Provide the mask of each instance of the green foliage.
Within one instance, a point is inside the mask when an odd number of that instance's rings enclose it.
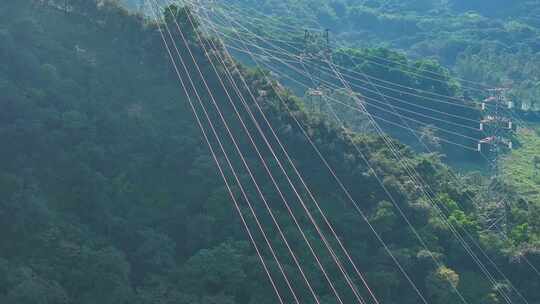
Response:
[[[368,112],[375,116],[381,126],[391,135],[419,150],[425,150],[424,145],[420,144],[417,137],[421,138],[436,151],[442,151],[451,159],[462,159],[473,158],[473,155],[467,155],[448,142],[459,143],[466,146],[470,144],[470,140],[440,130],[436,135],[434,130],[448,129],[447,121],[455,122],[453,126],[464,123],[450,117],[434,113],[433,109],[474,120],[479,114],[477,110],[432,102],[413,94],[404,94],[384,81],[372,79],[368,81],[360,75],[365,74],[386,81],[390,81],[403,87],[416,89],[442,95],[459,97],[463,94],[460,85],[450,76],[450,72],[436,61],[427,59],[415,61],[411,61],[403,54],[383,48],[359,49],[338,49],[333,55],[335,64],[347,67],[355,72],[359,78],[349,80],[353,88],[362,94],[367,100],[365,105]],[[350,108],[337,105],[333,106],[348,125],[357,126],[362,124],[348,118],[347,113],[351,112]],[[478,132],[472,131],[475,126],[471,124],[468,128],[459,128],[460,132],[473,138],[478,136]],[[422,134],[415,136],[405,129],[397,128],[392,122],[408,125]],[[400,117],[407,117],[416,121],[403,119]],[[473,106],[467,102],[462,103],[467,106]],[[391,106],[382,106],[387,103]],[[393,113],[394,108],[397,114]]]
[[[534,211],[540,206],[540,171],[535,163],[536,155],[539,148],[540,150],[540,139],[533,129],[529,128],[521,128],[518,133],[518,139],[521,144],[520,148],[514,150],[508,155],[501,160],[501,165],[505,172],[504,177],[506,182],[516,194],[516,200],[520,203],[514,205],[511,210],[511,216],[512,224],[510,228],[510,234],[513,241],[517,246],[525,244],[540,244],[540,233],[536,227],[540,227],[540,222]]]
[[[1,303],[87,304],[222,303],[275,303],[276,299],[254,249],[246,242],[247,238],[200,133],[163,48],[156,24],[131,15],[109,2],[71,1],[71,7],[27,0],[0,1],[0,89],[0,141],[7,144],[0,149],[0,295]],[[462,273],[471,272],[469,258],[450,239],[428,204],[421,199],[381,138],[354,133],[351,138],[320,116],[305,113],[303,103],[288,93],[273,89],[260,72],[239,67],[251,89],[270,92],[260,103],[295,162],[340,235],[383,303],[417,304],[416,295],[384,249],[333,182],[286,110],[290,110],[306,129],[364,211],[382,233],[388,247],[423,291],[428,291],[433,303],[447,303],[452,297],[447,286],[460,286]],[[448,171],[435,156],[416,156],[410,149],[396,143],[398,149],[430,185],[457,227],[474,230],[474,211],[463,197],[463,191],[452,184]],[[237,140],[260,183],[279,221],[324,304],[333,302],[332,292],[271,184],[245,136]],[[242,131],[217,77],[207,63],[200,67],[236,136]],[[291,206],[329,274],[340,274],[299,204]],[[295,287],[304,283],[276,232],[268,229],[271,242]],[[185,49],[190,46],[197,61],[207,60],[192,34],[187,45],[174,39],[198,90],[205,90]],[[350,141],[362,148],[401,209],[393,205]],[[209,114],[236,169],[242,167],[214,110]],[[281,273],[256,228],[254,237],[273,277],[278,278]],[[425,251],[402,219],[400,211],[407,215],[430,247]],[[253,198],[254,210],[261,216],[262,227],[272,227],[272,221],[258,199]],[[509,266],[506,254],[496,247],[492,253],[515,278],[523,273]],[[348,12],[347,2],[334,1],[327,22]],[[492,289],[478,288],[468,302],[474,304],[491,296]],[[347,303],[354,301],[344,279],[334,278]],[[179,7],[162,26],[187,22]],[[239,199],[240,209],[250,227],[257,227],[244,201]],[[379,49],[370,51],[409,63],[403,55]],[[244,171],[239,175],[251,198],[257,196]],[[357,68],[371,69],[387,78],[389,71],[361,62]],[[429,260],[433,254],[448,266],[438,269]],[[402,81],[416,81],[406,70],[396,73]],[[449,82],[440,87],[425,83],[435,90],[458,90]],[[310,303],[309,291],[298,288],[302,303]],[[433,61],[420,62],[420,66],[442,71]],[[539,289],[524,285],[523,294],[534,296]],[[539,226],[528,225],[529,236],[537,233]],[[207,94],[202,95],[206,106],[212,110]],[[522,236],[523,227],[515,230],[517,240]],[[272,159],[268,151],[261,152],[264,159]],[[292,190],[285,190],[285,197],[294,197]],[[282,177],[278,184],[289,189]],[[285,290],[285,284],[279,280],[279,290]],[[269,162],[270,169],[277,171],[276,164]]]
[[[195,32],[199,26],[199,22],[193,15],[191,11],[188,7],[180,7],[174,4],[167,7],[163,8],[164,17],[166,23],[173,27],[177,24],[184,30],[187,32],[188,36],[193,36]]]
[[[244,269],[246,260],[245,245],[239,244],[224,243],[213,249],[203,249],[198,252],[187,261],[183,267],[182,274],[185,279],[183,282],[187,289],[200,296],[211,295],[225,295],[234,296],[242,293],[245,287],[243,285],[247,277]]]
[[[373,223],[377,226],[378,230],[382,232],[387,232],[391,231],[396,223],[398,218],[393,209],[393,205],[389,202],[383,201],[378,204],[374,215],[372,218]]]
[[[456,272],[449,268],[441,266],[432,273],[426,278],[426,286],[428,295],[433,302],[440,303],[455,303],[455,301],[459,301],[457,295],[455,291],[458,286],[459,282],[459,276]]]

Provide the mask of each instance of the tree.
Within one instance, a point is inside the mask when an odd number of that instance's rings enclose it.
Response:
[[[56,282],[43,279],[33,273],[31,269],[22,267],[18,269],[18,274],[16,279],[19,280],[12,289],[8,291],[6,298],[8,303],[21,304],[67,304],[69,301],[67,294],[63,288]]]
[[[387,201],[382,201],[378,203],[374,216],[372,218],[373,224],[377,225],[378,231],[387,232],[392,231],[397,220],[397,216],[394,211],[394,207],[393,204]]]
[[[46,228],[53,216],[42,194],[35,185],[27,185],[26,189],[22,189],[21,181],[16,181],[17,185],[17,190],[10,195],[0,197],[0,219],[3,224],[3,230],[0,235],[4,234],[4,238],[12,238],[16,236],[23,239],[31,235],[36,232]]]
[[[441,140],[437,135],[437,130],[435,126],[429,125],[427,125],[420,128],[420,140],[426,144],[430,149],[435,151],[440,150],[441,146]]]
[[[451,269],[444,266],[441,266],[426,277],[426,286],[427,292],[429,297],[433,303],[448,304],[454,303],[458,300],[455,290],[458,286],[459,282],[459,276],[456,272]]]
[[[221,294],[234,296],[242,290],[242,284],[246,277],[243,267],[245,260],[245,254],[238,248],[238,244],[230,242],[226,242],[212,249],[205,249],[201,250],[187,261],[182,272],[186,288],[195,294],[204,295],[216,295]]]
[[[95,249],[87,247],[83,247],[80,254],[77,267],[79,268],[77,286],[76,293],[77,299],[82,304],[91,304],[97,302],[107,304],[128,303],[133,297],[133,291],[130,282],[130,266],[123,253],[116,249],[111,247],[99,249]]]
[[[164,14],[165,22],[176,27],[176,22],[184,33],[189,37],[193,37],[198,28],[200,24],[196,17],[192,13],[190,8],[186,6],[182,7],[173,4],[168,6],[169,7],[164,8]]]
[[[174,241],[165,235],[149,229],[140,232],[141,240],[140,245],[136,250],[134,255],[143,274],[158,274],[172,271],[177,267],[174,258],[176,248]]]

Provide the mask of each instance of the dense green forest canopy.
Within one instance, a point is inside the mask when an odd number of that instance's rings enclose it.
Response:
[[[173,13],[164,25],[130,13],[107,1],[60,1],[5,0],[0,2],[0,136],[0,156],[0,304],[177,303],[277,303],[272,289],[241,224],[188,105],[188,95],[180,89],[158,29],[180,22],[188,35],[186,44],[178,36],[180,56],[187,61],[189,74],[200,92],[204,91],[203,78],[217,97],[251,165],[259,162],[246,137],[240,137],[240,124],[225,100],[226,91],[208,63],[201,66],[204,77],[197,76],[188,48],[193,51],[195,61],[208,62],[202,47],[211,43],[210,36],[201,44],[195,37],[198,29],[186,23],[186,15]],[[305,112],[305,104],[285,89],[275,90],[264,71],[247,69],[236,63],[229,64],[237,67],[251,89],[269,91],[260,104],[320,202],[382,303],[421,303],[419,298],[362,218],[355,211],[321,163],[292,117],[298,119],[335,169],[369,220],[430,304],[446,304],[459,302],[455,287],[470,304],[504,303],[503,294],[519,304],[521,294],[531,303],[540,302],[539,281],[529,265],[540,265],[540,206],[516,200],[507,226],[508,240],[485,231],[480,211],[471,198],[479,191],[472,179],[463,185],[454,180],[449,169],[433,155],[418,155],[402,145],[394,144],[432,190],[437,205],[426,200],[411,183],[405,171],[397,165],[384,141],[376,136],[351,133],[335,126],[322,116]],[[270,196],[273,207],[323,303],[337,303],[319,270],[260,165],[254,166],[254,175],[260,178],[264,193]],[[496,284],[490,284],[443,220],[447,219],[458,232],[466,231],[508,278],[495,274]],[[277,234],[270,234],[303,304],[313,302]],[[324,253],[324,245],[297,203],[292,208],[318,252]],[[343,292],[346,303],[352,303],[353,296],[327,253],[321,263],[330,269],[338,290]],[[279,270],[265,246],[261,251],[273,277],[279,277]],[[273,224],[258,199],[254,208],[267,228]],[[256,227],[244,200],[239,200],[249,225]],[[383,176],[382,182],[396,200],[394,206],[374,175]],[[411,226],[427,241],[427,249],[418,242]],[[354,146],[359,146],[373,168],[369,168]],[[249,185],[249,175],[242,170],[240,180]],[[264,244],[263,235],[256,233],[256,243]],[[226,140],[226,151],[233,153],[233,144]],[[233,164],[241,168],[239,157],[232,157]],[[218,114],[211,112],[210,121],[219,121]],[[408,227],[398,208],[412,223]],[[202,93],[210,109],[209,93]],[[216,132],[226,139],[223,126]],[[253,185],[246,190],[256,198]],[[286,290],[285,282],[279,282],[279,290]],[[264,157],[270,159],[270,151],[262,151]],[[292,189],[283,194],[292,199]],[[235,186],[232,192],[239,197],[239,189]],[[219,74],[228,66],[220,65]],[[441,218],[436,207],[444,210]]]

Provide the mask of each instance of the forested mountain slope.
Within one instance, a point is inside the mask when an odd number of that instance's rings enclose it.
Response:
[[[364,1],[359,0],[347,1],[336,0],[306,1],[232,0],[218,2],[202,1],[183,1],[196,7],[198,15],[202,17],[204,26],[220,36],[239,59],[248,64],[253,64],[243,48],[247,46],[249,51],[256,54],[261,62],[300,96],[306,95],[305,101],[314,109],[327,114],[329,120],[335,120],[334,109],[355,130],[366,132],[365,121],[357,111],[358,101],[343,106],[339,104],[352,100],[334,73],[327,66],[325,60],[309,58],[317,47],[324,49],[349,83],[354,93],[362,97],[367,110],[390,135],[418,151],[435,151],[445,155],[447,163],[466,171],[477,170],[488,176],[494,172],[486,164],[498,163],[504,169],[502,181],[510,186],[503,192],[517,192],[527,200],[538,196],[534,153],[525,152],[534,150],[540,105],[538,30],[539,1],[392,1],[386,0]],[[504,157],[497,158],[485,149],[478,153],[476,146],[493,135],[479,123],[490,119],[481,103],[493,95],[496,90],[503,90],[505,99],[516,105],[503,115],[503,120],[512,122],[512,134],[505,142],[512,142],[514,150],[510,158],[509,149],[505,148]],[[505,163],[510,159],[520,159],[523,166],[529,169],[517,178],[509,175],[519,172],[517,162]],[[296,66],[286,67],[280,60],[296,62]],[[317,35],[324,37],[329,32],[328,39],[311,39]],[[312,92],[323,93],[314,98]],[[296,71],[306,70],[303,76]]]
[[[128,13],[109,2],[71,1],[67,10],[62,1],[1,0],[0,6],[0,215],[0,303],[18,304],[163,303],[274,303],[278,302],[238,217],[188,105],[188,97],[182,91],[163,45],[159,29],[165,26]],[[259,103],[332,222],[381,303],[422,303],[417,294],[423,294],[430,303],[458,303],[456,288],[468,303],[503,303],[503,294],[519,304],[521,294],[531,303],[540,302],[539,283],[527,262],[539,266],[540,256],[534,247],[540,242],[540,223],[537,216],[514,218],[508,240],[502,241],[484,232],[472,198],[476,192],[471,182],[466,188],[454,181],[447,168],[434,157],[418,156],[400,144],[396,146],[430,187],[446,218],[460,232],[467,231],[510,281],[494,271],[496,284],[489,283],[430,203],[419,193],[381,138],[348,133],[318,116],[305,114],[303,103],[283,89],[275,90],[262,71],[247,70],[239,65],[239,73],[245,77],[250,89],[269,91]],[[204,92],[203,78],[217,99],[261,185],[323,303],[337,303],[276,193],[265,173],[225,98],[230,85],[222,88],[199,43],[182,14],[171,16],[190,33],[187,44],[176,36],[181,55],[199,92]],[[332,166],[406,273],[419,289],[416,293],[362,217],[358,215],[323,165],[288,111],[298,119]],[[247,189],[289,276],[303,303],[313,302],[253,187]],[[353,303],[353,296],[346,285],[297,201],[292,208],[330,273],[346,303]],[[273,276],[279,278],[279,270],[259,232],[254,235]],[[398,206],[428,246],[424,248],[399,212]],[[195,61],[201,62],[203,76],[198,76],[187,47],[193,50]],[[257,227],[243,200],[238,198],[250,226]],[[394,206],[374,175],[378,175],[396,200]],[[277,283],[289,304],[292,300],[283,281]],[[359,146],[374,169],[369,168],[353,145]],[[240,169],[240,181],[249,184],[248,173]],[[472,244],[484,264],[493,265]],[[226,151],[232,154],[233,144],[225,138]],[[201,93],[210,110],[210,93]],[[232,157],[232,163],[241,169],[239,156]],[[218,124],[220,116],[211,111],[210,118]],[[262,150],[264,158],[271,159],[270,151]],[[233,186],[233,193],[240,198],[239,187]],[[216,132],[226,138],[222,125]],[[292,201],[292,189],[284,193]],[[286,182],[282,176],[277,182],[283,186]],[[175,32],[170,17],[167,25]],[[228,66],[218,66],[221,74]],[[273,161],[269,169],[278,170]]]
[[[435,60],[427,58],[415,60],[401,53],[385,48],[360,48],[334,46],[335,39],[333,31],[330,40],[331,59],[353,90],[364,98],[366,109],[389,134],[419,151],[427,151],[425,143],[419,141],[418,137],[425,138],[431,148],[452,160],[483,162],[476,149],[478,141],[484,137],[478,126],[481,114],[480,105],[470,97],[474,93],[475,98],[486,97],[477,91],[472,92],[451,75],[450,71]],[[229,6],[225,3],[208,3],[204,1],[193,5],[201,19],[202,29],[216,31],[209,34],[221,38],[237,58],[247,65],[257,66],[250,55],[240,49],[246,46],[262,60],[262,67],[272,72],[284,84],[299,96],[304,96],[308,110],[327,114],[329,120],[334,120],[329,104],[342,116],[347,117],[346,124],[356,130],[363,130],[364,122],[352,104],[342,105],[348,94],[324,58],[302,58],[307,53],[316,54],[319,47],[317,42],[305,48],[305,37],[301,19],[290,18],[285,21],[280,18],[263,17],[248,4],[239,8]],[[308,97],[308,91],[321,89],[326,91],[322,99]],[[235,31],[245,33],[238,38]],[[311,34],[318,35],[317,30],[310,30]],[[299,26],[288,25],[288,21]]]

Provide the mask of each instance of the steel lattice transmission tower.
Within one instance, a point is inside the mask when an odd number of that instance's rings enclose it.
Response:
[[[516,126],[512,118],[513,116],[511,112],[514,107],[514,103],[507,98],[507,88],[490,89],[492,95],[484,100],[481,105],[483,115],[480,124],[480,129],[487,136],[478,142],[478,151],[487,155],[490,162],[490,168],[494,176],[498,178],[499,172],[498,161],[499,157],[504,150],[509,150],[513,149],[512,136],[515,130]]]
[[[507,232],[510,207],[508,200],[504,194],[504,182],[501,178],[501,171],[499,164],[501,154],[513,149],[513,145],[512,138],[517,126],[514,122],[512,112],[514,108],[514,102],[508,99],[507,94],[508,88],[498,88],[490,90],[491,96],[487,98],[481,103],[482,119],[480,122],[480,129],[487,136],[478,142],[478,151],[487,156],[489,163],[489,167],[492,176],[486,191],[488,201],[483,208],[483,216],[487,230],[503,233]]]
[[[302,65],[310,76],[312,83],[312,87],[307,90],[306,94],[310,101],[310,102],[314,109],[319,108],[319,109],[324,102],[325,98],[330,92],[329,88],[324,87],[321,81],[322,76],[321,69],[317,65],[327,64],[332,52],[330,44],[330,31],[327,29],[321,32],[315,32],[307,29],[304,31],[303,46],[300,55]]]

